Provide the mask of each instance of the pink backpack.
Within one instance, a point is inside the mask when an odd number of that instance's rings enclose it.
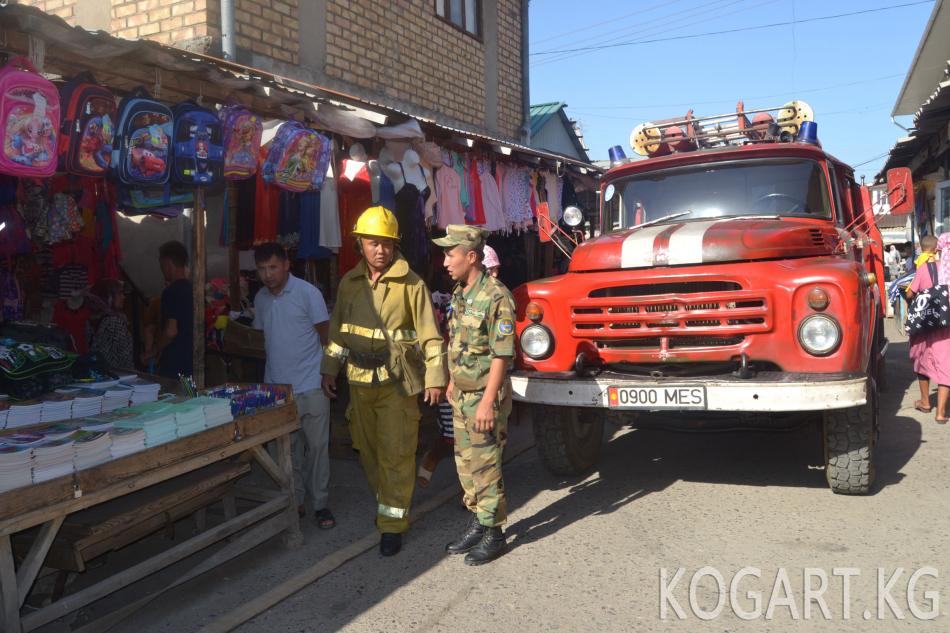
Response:
[[[261,118],[240,105],[229,105],[220,110],[218,114],[223,128],[224,162],[224,178],[235,181],[248,179],[256,175],[258,168],[260,149],[263,131]]]
[[[53,83],[42,77],[25,57],[14,57],[0,71],[0,134],[2,138],[2,150],[0,154],[0,173],[21,177],[50,177],[56,172],[58,153],[57,142],[60,125],[60,103],[58,90]]]

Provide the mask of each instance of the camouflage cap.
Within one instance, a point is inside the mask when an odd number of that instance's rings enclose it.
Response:
[[[437,245],[444,248],[451,248],[457,246],[463,246],[475,250],[481,249],[484,245],[487,234],[485,230],[478,227],[472,226],[454,224],[446,226],[446,237],[432,240]]]

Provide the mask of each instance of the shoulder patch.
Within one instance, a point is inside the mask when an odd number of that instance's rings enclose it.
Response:
[[[498,334],[505,336],[509,336],[513,334],[514,330],[514,325],[511,319],[504,318],[499,320],[496,327]]]

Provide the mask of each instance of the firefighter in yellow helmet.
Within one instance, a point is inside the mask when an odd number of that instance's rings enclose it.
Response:
[[[336,378],[344,365],[350,388],[349,419],[354,448],[358,450],[365,474],[378,503],[376,525],[381,534],[380,551],[383,556],[395,556],[401,549],[402,535],[409,527],[408,515],[415,481],[415,463],[420,415],[417,396],[424,391],[424,400],[433,405],[439,401],[447,383],[442,336],[439,331],[427,287],[396,248],[399,237],[398,221],[391,212],[379,205],[368,209],[359,217],[354,230],[362,261],[342,277],[329,327],[329,338],[322,363],[323,387],[329,397],[336,398]]]

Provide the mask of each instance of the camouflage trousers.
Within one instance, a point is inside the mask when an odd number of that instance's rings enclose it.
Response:
[[[487,527],[499,527],[507,520],[507,508],[502,471],[502,457],[507,438],[507,421],[512,408],[510,385],[504,385],[494,403],[495,422],[493,430],[486,432],[477,431],[475,425],[476,411],[483,395],[483,391],[471,392],[455,391],[452,401],[456,467],[463,491],[463,502],[469,510],[475,514],[481,524]]]

